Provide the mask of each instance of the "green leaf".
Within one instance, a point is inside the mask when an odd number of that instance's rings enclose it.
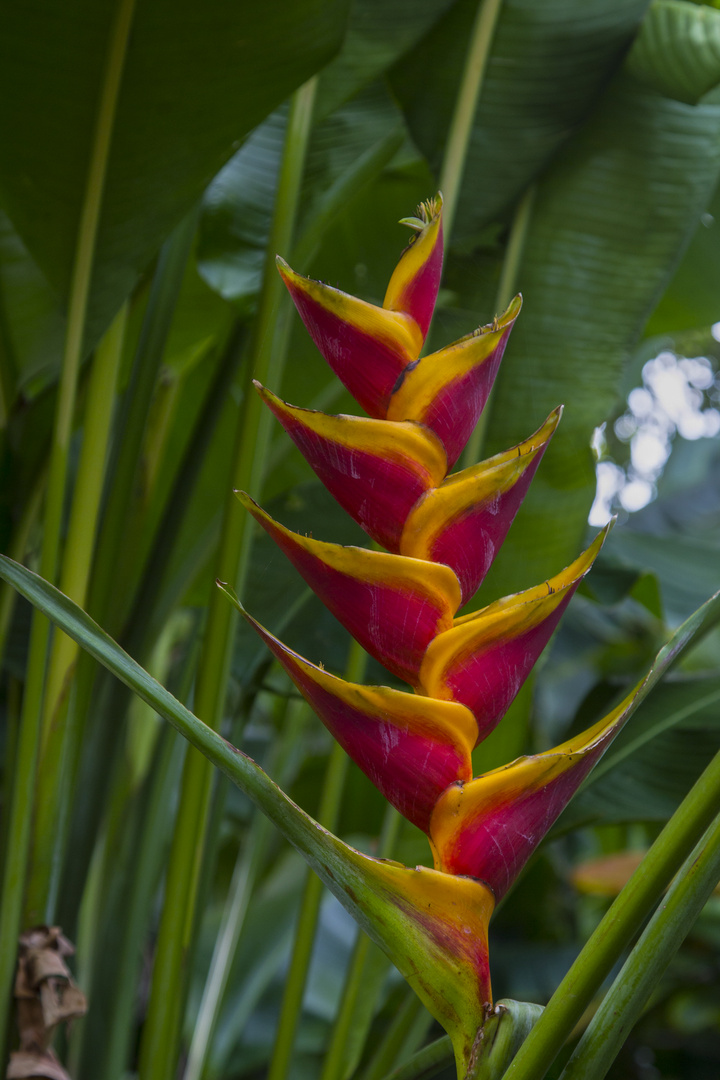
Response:
[[[580,4],[568,0],[552,4],[505,0],[499,17],[472,132],[454,228],[454,240],[476,240],[482,226],[510,209],[526,187],[588,113],[629,44],[646,6],[646,0],[594,0]],[[438,175],[468,41],[477,9],[477,0],[460,0],[392,74],[392,83],[407,116],[412,135]]]
[[[648,91],[621,72],[587,126],[564,148],[539,184],[518,281],[527,299],[500,371],[490,420],[487,452],[494,452],[518,442],[560,402],[567,405],[563,420],[488,582],[494,595],[513,591],[549,576],[572,559],[582,543],[596,480],[589,446],[592,430],[608,416],[615,404],[626,359],[716,183],[720,165],[720,107],[713,104],[687,105]]]
[[[64,320],[57,296],[31,257],[6,214],[0,210],[0,320],[2,324],[2,338],[14,378],[21,388],[36,377],[56,376],[62,351]],[[12,400],[5,405],[12,406]]]
[[[710,326],[720,320],[720,191],[716,190],[706,212],[701,215],[690,243],[668,287],[645,328],[645,334],[649,337]]]
[[[199,251],[200,269],[208,283],[223,296],[247,308],[259,289],[285,138],[286,109],[281,108],[266,119],[214,180],[206,193]],[[383,84],[375,84],[316,125],[310,140],[301,195],[300,232],[297,256],[289,252],[281,253],[292,261],[297,257],[304,273],[320,232],[344,209],[350,199],[379,173],[397,151],[406,134],[402,116]]]
[[[327,115],[389,69],[402,56],[414,48],[425,33],[452,4],[453,0],[356,0],[351,9],[346,37],[342,50],[321,74],[318,96],[318,110],[321,115]]]
[[[684,617],[710,592],[720,587],[720,545],[710,536],[665,536],[625,529],[619,531],[610,548],[611,553],[620,557],[626,565],[653,571],[658,577],[665,608],[671,621],[675,622]]]
[[[717,677],[666,681],[662,694],[651,696],[639,709],[631,726],[621,733],[560,820],[558,826],[561,831],[584,824],[667,820],[720,746],[720,681]]]
[[[145,0],[136,4],[111,144],[92,286],[89,341],[96,340],[165,238],[198,199],[208,182],[252,129],[297,87],[329,60],[340,45],[347,5],[329,0],[284,0],[272,5],[239,5],[229,0],[210,0],[200,7],[189,0]],[[33,257],[62,297],[67,298],[97,107],[116,3],[82,0],[68,7],[57,0],[43,0],[33,8],[17,3],[4,7],[0,38],[0,137],[4,150],[0,176],[5,208]]]
[[[693,105],[720,81],[720,13],[712,8],[678,0],[653,0],[626,61],[627,70],[640,81],[665,95]]]

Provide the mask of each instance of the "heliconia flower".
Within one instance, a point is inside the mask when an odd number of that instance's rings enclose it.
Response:
[[[450,628],[461,598],[459,582],[450,567],[356,547],[347,547],[300,536],[276,522],[246,495],[238,491],[238,497],[293,563],[311,588],[364,648],[392,672],[413,685],[418,682],[418,671],[427,646],[437,634]]]
[[[441,484],[447,472],[447,459],[441,443],[427,428],[412,422],[400,423],[347,415],[332,416],[316,411],[293,407],[283,402],[269,391],[256,384],[259,394],[274,413],[325,486],[340,504],[375,541],[394,552],[399,551],[400,539],[407,516],[421,497]]]
[[[637,696],[634,691],[608,716],[585,732],[546,752],[521,758],[466,783],[459,781],[449,787],[437,802],[430,823],[430,836],[436,868],[448,873],[468,876],[487,882],[497,901],[503,896],[535,849],[624,724]]]
[[[471,752],[498,725],[546,645],[584,575],[589,571],[608,532],[604,529],[580,557],[550,580],[466,615],[456,615],[482,582],[513,521],[562,415],[559,406],[525,442],[449,476],[486,402],[521,305],[520,296],[493,322],[446,348],[419,358],[438,290],[442,256],[442,207],[439,199],[424,205],[410,224],[419,234],[402,255],[380,308],[297,274],[280,260],[279,270],[319,350],[370,417],[334,416],[290,405],[256,383],[256,388],[332,495],[387,552],[332,544],[291,532],[241,492],[237,495],[329,609],[369,653],[416,692],[348,683],[289,649],[237,605],[334,737],[392,804],[428,835],[435,860],[434,876],[420,869],[416,879],[393,869],[392,904],[404,906],[403,927],[417,928],[422,971],[386,927],[387,907],[372,931],[452,1036],[458,1062],[468,1064],[490,994],[486,927],[496,898],[501,897],[624,721],[623,706],[599,726],[559,747],[473,779]],[[457,972],[465,990],[458,995],[447,972]],[[384,889],[382,865],[367,876]]]
[[[479,588],[504,540],[562,414],[562,408],[557,408],[535,434],[518,446],[451,476],[434,489],[428,489],[406,518],[398,547],[400,553],[411,557],[445,563],[452,567],[461,582],[463,603],[467,602]]]

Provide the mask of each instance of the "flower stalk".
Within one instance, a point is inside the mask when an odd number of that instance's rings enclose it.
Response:
[[[423,929],[425,950],[446,955],[439,982],[415,959],[405,975],[452,1038],[460,1077],[478,1069],[478,1036],[493,1011],[486,937],[490,915],[547,831],[622,726],[633,707],[633,695],[589,731],[546,753],[520,759],[473,779],[471,751],[493,731],[511,705],[604,542],[607,528],[573,564],[542,584],[467,614],[460,613],[482,582],[509,529],[562,414],[559,406],[526,441],[486,461],[450,474],[482,413],[523,301],[518,295],[494,321],[435,353],[421,357],[441,279],[444,211],[439,195],[418,208],[418,217],[405,220],[415,233],[393,273],[381,308],[306,278],[278,258],[278,269],[316,346],[368,416],[329,415],[288,404],[257,382],[256,390],[334,497],[385,551],[332,544],[287,530],[242,491],[237,497],[350,634],[395,677],[409,684],[410,692],[384,686],[366,686],[336,677],[284,645],[233,599],[330,732],[397,810],[427,833],[436,867],[398,885],[386,881],[387,864],[377,863],[375,887]],[[397,963],[396,944],[382,932],[381,942]]]

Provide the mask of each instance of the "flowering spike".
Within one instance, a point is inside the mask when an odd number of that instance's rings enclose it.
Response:
[[[452,618],[460,603],[460,584],[450,567],[356,547],[346,547],[302,537],[277,523],[241,491],[237,496],[288,557],[321,600],[367,651],[395,674],[413,685],[417,684],[419,667],[428,644],[439,633],[452,626]]]
[[[637,692],[636,688],[612,713],[587,731],[544,753],[521,758],[464,784],[454,783],[438,801],[431,820],[430,832],[437,868],[451,874],[468,875],[486,882],[492,889],[497,901],[503,896],[535,849],[619,731],[633,710]]]
[[[437,434],[447,451],[449,467],[453,466],[470,436],[490,392],[500,364],[508,338],[521,308],[521,296],[516,296],[504,314],[489,324],[440,351],[421,358],[418,363],[407,367],[398,381],[387,407],[387,420],[414,420],[426,425]]]
[[[389,688],[358,685],[339,678],[314,665],[286,646],[259,624],[238,604],[239,609],[249,623],[263,639],[321,720],[350,756],[382,793],[404,816],[427,833],[434,805],[444,790],[456,780],[469,780],[471,776],[471,751],[477,736],[477,725],[470,711],[458,703],[435,701],[418,695]]]
[[[289,406],[257,383],[255,388],[277,417],[323,483],[340,504],[374,540],[391,550],[398,551],[403,525],[412,507],[422,495],[442,482],[447,469],[446,455],[438,439],[427,429],[413,422],[399,423],[344,415],[330,416],[320,412]]]
[[[445,563],[455,571],[461,584],[464,604],[474,595],[482,582],[514,519],[546,448],[559,422],[563,410],[559,406],[531,438],[505,452],[451,476],[440,486],[427,492],[411,511],[405,523],[399,546],[400,553],[411,557]]]
[[[544,648],[583,576],[588,572],[606,537],[609,525],[598,536],[588,550],[560,574],[539,586],[501,599],[478,612],[456,619],[453,628],[437,636],[429,645],[420,670],[420,686],[430,697],[460,701],[472,710],[478,722],[480,740],[485,739],[508,709]]]
[[[442,199],[440,194],[419,207],[415,227],[420,229],[404,252],[391,277],[383,303],[385,309],[409,314],[419,325],[423,338],[427,335],[435,304],[440,283],[443,259]]]
[[[410,315],[377,307],[332,287],[297,274],[281,258],[277,259],[278,268],[302,319],[321,353],[349,391],[370,416],[384,419],[392,390],[405,367],[418,357],[424,338],[419,326]]]
[[[438,291],[442,257],[442,203],[439,196],[418,209],[418,218],[404,221],[419,233],[402,255],[379,308],[295,273],[280,259],[279,270],[316,345],[371,418],[333,416],[288,405],[256,383],[256,388],[334,497],[388,553],[324,543],[288,531],[242,493],[239,498],[282,549],[323,602],[370,654],[415,688],[415,694],[348,683],[303,660],[246,615],[324,723],[391,803],[430,837],[437,870],[411,872],[382,863],[352,885],[351,909],[389,953],[452,1038],[460,1076],[478,1073],[478,1038],[488,1017],[487,924],[495,892],[501,895],[618,728],[601,724],[576,742],[471,780],[471,750],[494,729],[522,685],[603,543],[607,528],[573,565],[542,585],[502,599],[471,615],[452,618],[480,585],[506,535],[562,414],[558,407],[532,437],[489,460],[448,477],[485,405],[522,302],[520,295],[492,323],[432,355],[419,358]]]

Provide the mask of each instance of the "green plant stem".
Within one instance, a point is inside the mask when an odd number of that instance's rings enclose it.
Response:
[[[406,995],[362,1076],[362,1080],[383,1080],[396,1061],[401,1050],[418,1017],[425,1008],[415,993],[411,989]],[[450,1048],[446,1064],[455,1060],[449,1037],[447,1037],[447,1043]]]
[[[217,936],[210,967],[195,1025],[183,1080],[201,1080],[214,1030],[247,912],[250,899],[258,874],[264,863],[273,827],[265,816],[256,811],[247,844],[238,855],[222,923]],[[304,701],[291,700],[286,703],[285,716],[287,729],[280,740],[271,771],[282,788],[287,787],[294,754],[309,711]]]
[[[349,1051],[352,1037],[358,1044],[356,1052],[359,1057],[372,1017],[372,1008],[376,995],[384,980],[388,963],[381,955],[383,962],[375,975],[372,969],[370,953],[377,948],[364,933],[359,933],[343,988],[343,993],[320,1080],[342,1080],[352,1069],[352,1062],[348,1063]],[[403,817],[391,806],[387,806],[377,854],[378,858],[392,859]]]
[[[0,429],[4,429],[16,398],[17,368],[12,341],[8,330],[5,300],[0,290]]]
[[[135,482],[143,450],[143,441],[155,387],[186,267],[193,245],[199,214],[199,207],[195,207],[175,228],[161,249],[151,286],[129,382],[117,427],[117,452],[108,469],[109,493],[105,508],[93,571],[88,610],[105,623],[112,608],[112,599],[119,586],[117,569],[120,561],[126,522],[129,517]]]
[[[314,873],[308,872],[296,929],[292,955],[284,992],[274,1050],[268,1073],[268,1080],[285,1080],[290,1064],[312,951],[322,895],[322,882]],[[319,823],[331,832],[335,831],[339,815],[343,788],[349,759],[338,743],[334,743],[327,765],[318,817]],[[351,644],[345,676],[348,681],[356,682],[362,680],[368,657],[354,639]]]
[[[106,486],[107,493],[89,587],[87,609],[106,625],[113,625],[113,595],[120,592],[124,606],[127,590],[119,572],[125,525],[128,520],[152,397],[197,225],[197,207],[178,224],[161,249],[153,277],[128,386],[117,422],[114,442],[117,449],[108,463]],[[63,872],[61,915],[64,920],[73,920],[95,839],[97,824],[103,820],[103,808],[107,792],[104,770],[97,769],[96,762],[101,759],[109,769],[114,758],[128,701],[127,695],[110,684],[104,674],[95,688],[96,666],[85,656],[79,662],[75,682],[76,747],[83,747],[83,756],[89,767],[80,770],[79,760],[69,762],[70,783],[74,783],[79,774],[74,802],[79,810]],[[88,719],[91,715],[99,719],[94,723]]]
[[[274,1050],[267,1080],[283,1080],[287,1076],[294,1048],[294,1043],[312,952],[322,896],[323,884],[313,872],[307,872],[305,885],[297,924],[291,961],[286,980]],[[328,761],[318,821],[330,831],[334,831],[339,810],[340,798],[347,770],[348,758],[338,743],[334,744]]]
[[[111,1019],[105,1051],[105,1065],[100,1074],[110,1080],[117,1080],[127,1073],[129,1049],[132,1041],[137,980],[142,961],[142,948],[150,919],[153,895],[156,889],[164,850],[169,836],[167,809],[179,781],[184,750],[177,738],[167,739],[163,731],[159,748],[159,765],[153,772],[150,794],[139,835],[137,857],[133,864],[133,878],[121,932],[119,951],[120,960],[112,1002]],[[108,1007],[107,995],[103,994],[105,1009]]]
[[[496,314],[500,314],[506,309],[516,290],[519,272],[532,213],[536,190],[535,185],[531,185],[522,196],[515,211],[503,260],[495,305]],[[488,399],[463,453],[463,467],[468,467],[478,462],[482,455],[489,418],[491,413],[493,391],[492,388]]]
[[[66,547],[59,583],[60,589],[82,607],[85,603],[95,538],[95,528],[98,517],[118,379],[126,331],[128,307],[124,304],[98,347],[93,363],[87,394],[83,440],[68,528]],[[78,645],[65,635],[59,634],[54,640],[47,673],[44,714],[43,750],[51,738],[52,720],[70,667],[78,651]]]
[[[63,793],[67,794],[67,762],[74,757],[72,711],[68,712],[69,683],[79,650],[73,639],[57,632],[53,637],[47,676],[43,712],[42,742],[38,767],[37,792],[27,892],[27,907],[30,912],[43,912],[43,922],[50,924],[54,921],[54,899],[52,886],[61,852]],[[78,468],[60,577],[60,589],[81,606],[85,605],[115,400],[127,320],[127,305],[124,305],[99,345],[93,362],[87,397],[82,449]]]
[[[202,755],[191,751],[186,757],[178,815],[172,845],[150,999],[140,1054],[140,1080],[168,1080],[174,1074],[180,1033],[183,976],[189,952],[212,787],[212,770]],[[264,382],[279,380],[285,349],[274,351],[276,340],[273,333],[283,288],[274,266],[275,250],[290,250],[294,228],[312,116],[316,84],[315,78],[295,92],[291,105],[272,229],[252,347],[250,372]],[[217,731],[223,714],[235,625],[234,612],[216,588],[211,595],[207,623],[197,676],[195,708],[209,726]],[[261,486],[269,441],[271,416],[249,386],[237,431],[231,487],[243,487],[256,496]],[[219,579],[233,583],[241,594],[248,563],[251,530],[238,502],[229,490],[217,562]],[[169,985],[177,989],[171,996],[166,992]]]
[[[180,532],[193,490],[201,472],[207,449],[241,357],[245,338],[244,328],[238,327],[231,335],[226,349],[193,430],[166,503],[135,597],[133,607],[127,619],[121,641],[124,647],[133,655],[143,657],[147,655],[156,634],[166,621],[170,611],[164,610],[162,619],[157,616],[156,609],[163,582],[163,574],[174,539]]]
[[[440,188],[443,194],[443,218],[446,243],[451,236],[463,177],[472,128],[497,21],[503,0],[480,0],[471,36],[448,136],[440,177]]]
[[[708,766],[662,831],[638,869],[607,912],[551,998],[549,1003],[505,1074],[504,1080],[541,1080],[601,985],[684,860],[720,810],[720,751]]]
[[[40,514],[47,476],[44,469],[38,476],[23,509],[21,517],[13,531],[12,537],[7,554],[16,561],[23,563],[31,532]],[[0,656],[4,656],[8,633],[12,618],[17,593],[4,582],[0,588]],[[9,800],[5,799],[2,805],[9,806]]]
[[[720,816],[718,816],[693,854],[684,865],[630,955],[581,1039],[561,1075],[561,1080],[601,1080],[606,1074],[671,960],[689,932],[720,878]]]
[[[111,34],[79,224],[70,290],[61,379],[51,446],[40,570],[45,580],[54,581],[57,567],[73,420],[96,241],[112,133],[127,45],[134,9],[134,0],[121,0]],[[5,1066],[5,1031],[16,952],[14,945],[18,938],[30,841],[30,828],[37,763],[40,744],[41,716],[49,624],[35,612],[33,618],[27,675],[9,830],[9,837],[0,914],[0,939],[3,943],[0,958],[0,1071]]]
[[[453,1064],[454,1060],[454,1054],[449,1036],[443,1036],[419,1051],[407,1062],[389,1074],[387,1080],[429,1080]]]
[[[368,184],[376,178],[397,153],[406,138],[406,127],[402,124],[389,132],[377,143],[370,147],[345,171],[339,177],[323,196],[311,220],[307,222],[292,251],[292,265],[305,266],[312,262],[323,237],[346,208],[351,199]]]
[[[186,747],[160,729],[146,776],[141,782],[130,767],[126,753],[115,758],[116,774],[92,864],[92,870],[83,894],[81,933],[78,939],[78,956],[83,962],[90,1008],[77,1033],[72,1033],[71,1075],[88,1076],[102,1075],[106,1080],[118,1080],[126,1073],[135,1020],[137,986],[143,960],[144,944],[152,918],[158,885],[161,880],[173,822],[168,810],[177,793]],[[178,640],[176,628],[170,623],[151,660],[159,675],[166,675]],[[192,632],[180,674],[179,699],[186,700],[190,693],[197,647]],[[128,726],[125,744],[129,751],[134,736]],[[139,723],[155,725],[148,715]]]

